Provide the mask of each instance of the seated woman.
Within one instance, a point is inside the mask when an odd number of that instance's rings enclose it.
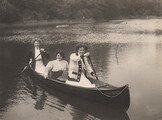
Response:
[[[72,53],[70,57],[69,70],[69,74],[68,74],[69,76],[67,81],[66,82],[67,84],[76,85],[74,86],[90,87],[95,87],[95,85],[90,82],[87,78],[87,72],[91,74],[93,77],[94,75],[93,71],[92,69],[88,62],[87,57],[91,54],[88,52],[86,52],[88,48],[84,45],[80,44],[76,46],[76,53]]]
[[[49,55],[45,52],[44,48],[40,48],[41,44],[41,40],[38,38],[34,38],[33,43],[33,47],[31,51],[29,53],[27,57],[27,64],[32,63],[31,65],[33,69],[37,72],[41,74],[43,74],[45,69],[45,59],[48,59],[49,57]]]
[[[56,79],[56,78],[60,80],[64,80],[64,82],[67,78],[68,64],[68,62],[62,59],[65,58],[65,55],[63,51],[62,50],[58,50],[56,53],[56,60],[50,61],[47,65],[45,69],[44,76],[45,80],[47,78]]]

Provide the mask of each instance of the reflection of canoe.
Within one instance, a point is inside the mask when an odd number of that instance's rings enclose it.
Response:
[[[116,87],[106,83],[99,81],[94,80],[91,82],[95,82],[95,84],[99,87],[91,88],[87,88],[75,86],[69,85],[62,81],[49,79],[45,79],[39,74],[32,69],[30,68],[25,72],[27,72],[29,76],[34,77],[35,80],[42,84],[46,86],[48,86],[48,88],[52,88],[53,91],[57,90],[67,94],[79,97],[87,100],[93,102],[95,102],[107,105],[111,105],[115,107],[119,107],[126,110],[129,108],[130,102],[129,88],[128,85],[126,85],[122,87]]]
[[[119,109],[115,109],[110,106],[101,104],[95,102],[95,103],[88,101],[85,99],[81,99],[78,97],[73,96],[68,94],[65,94],[59,91],[55,91],[51,89],[53,88],[48,88],[48,86],[43,86],[41,83],[40,86],[44,89],[36,89],[36,97],[39,96],[36,102],[35,107],[37,109],[42,109],[47,105],[51,107],[60,111],[65,111],[71,114],[73,120],[92,120],[96,119],[105,120],[130,120],[125,110]],[[54,99],[46,99],[49,94],[54,96]],[[38,85],[36,81],[34,85],[36,86]]]

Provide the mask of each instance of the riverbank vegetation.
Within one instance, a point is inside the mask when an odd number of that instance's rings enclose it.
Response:
[[[140,16],[161,16],[162,14],[162,1],[160,0],[0,0],[0,22],[9,24],[10,23],[21,22],[33,20],[37,20],[38,21],[42,20],[46,20],[48,21],[56,19],[65,20],[69,20],[79,19],[81,20],[92,19],[96,20],[101,19],[109,19],[126,18]]]

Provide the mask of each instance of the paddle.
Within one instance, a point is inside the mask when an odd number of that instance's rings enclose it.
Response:
[[[91,60],[90,56],[88,56],[89,61],[91,65],[96,78],[96,81],[97,79],[99,83],[100,83],[95,70]],[[104,85],[101,85],[97,87],[96,85],[97,90],[99,90],[103,95],[105,93],[102,93],[103,92],[98,89],[101,87],[105,87],[110,85],[104,82],[101,83],[104,83]]]
[[[97,76],[96,72],[92,63],[90,56],[88,56],[89,61],[92,67],[94,73],[97,80],[99,80]]]
[[[21,75],[32,63],[36,61],[36,59],[42,54],[40,53],[32,62],[25,66],[23,70],[17,75],[17,77]]]

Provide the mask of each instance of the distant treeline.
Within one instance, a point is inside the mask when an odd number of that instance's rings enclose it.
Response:
[[[110,19],[122,17],[141,16],[161,16],[162,14],[162,5],[160,4],[160,0],[0,0],[0,22],[6,23],[10,23],[27,20],[46,20],[61,19],[65,19],[69,20],[74,19],[85,19],[89,18],[98,19]]]

